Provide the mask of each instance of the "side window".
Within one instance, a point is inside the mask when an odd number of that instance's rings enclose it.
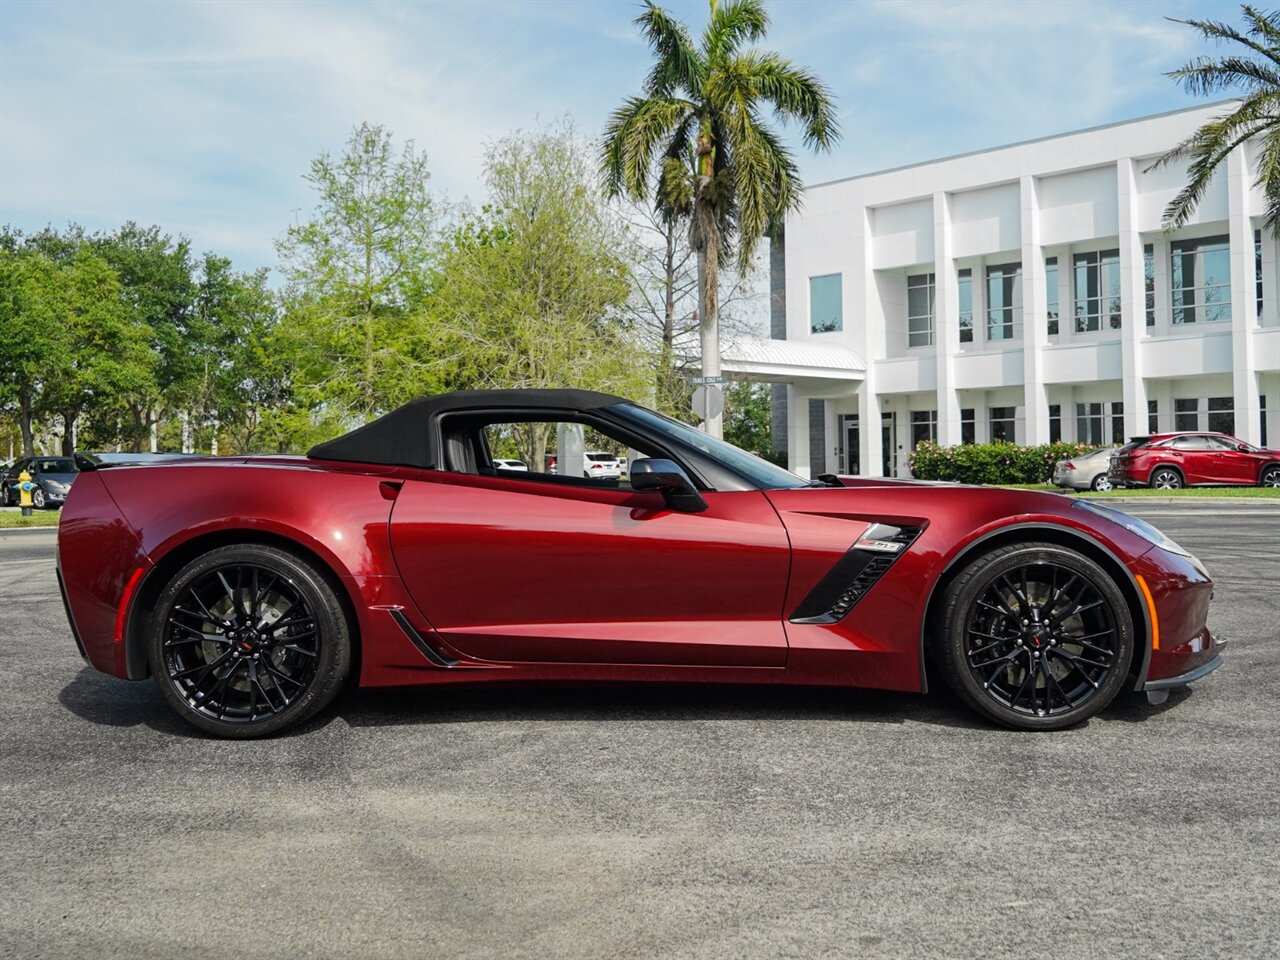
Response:
[[[1201,436],[1187,436],[1176,439],[1172,445],[1176,449],[1180,450],[1193,451],[1205,450],[1209,448],[1205,437]]]
[[[631,457],[665,456],[619,433],[567,418],[560,420],[549,416],[536,419],[499,419],[446,418],[441,427],[448,470],[540,483],[625,487]]]
[[[1238,448],[1235,444],[1220,437],[1211,437],[1205,437],[1209,449],[1215,451],[1225,451],[1236,452]]]

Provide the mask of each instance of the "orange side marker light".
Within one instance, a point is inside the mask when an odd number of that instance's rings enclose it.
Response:
[[[1160,650],[1160,637],[1158,616],[1152,594],[1144,578],[1139,574],[1135,574],[1135,578],[1144,596],[1149,614],[1152,627],[1152,650]]]

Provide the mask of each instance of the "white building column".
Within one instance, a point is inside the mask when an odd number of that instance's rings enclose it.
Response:
[[[1117,180],[1121,294],[1122,393],[1126,438],[1147,434],[1147,393],[1143,367],[1143,342],[1145,338],[1145,269],[1142,238],[1138,226],[1138,198],[1135,161],[1131,158],[1122,156],[1117,162],[1116,172]]]
[[[1228,186],[1229,232],[1231,273],[1233,376],[1233,400],[1236,435],[1250,443],[1259,443],[1261,432],[1258,383],[1255,371],[1253,330],[1257,326],[1254,245],[1254,231],[1250,217],[1249,204],[1252,182],[1244,144],[1233,149],[1224,163]]]
[[[877,392],[877,363],[886,357],[886,333],[888,321],[873,266],[873,241],[870,210],[862,206],[861,211],[861,250],[855,250],[855,262],[862,265],[857,302],[861,304],[863,336],[862,345],[867,368],[865,378],[858,391],[860,418],[860,458],[862,474],[874,477],[883,475],[881,402]]]
[[[1039,445],[1049,442],[1048,402],[1044,382],[1044,349],[1047,343],[1046,292],[1044,257],[1040,241],[1040,217],[1037,179],[1031,176],[1023,176],[1020,181],[1022,284],[1022,335],[1024,358],[1024,410],[1025,434],[1021,442],[1027,445]]]
[[[858,389],[860,458],[861,471],[863,475],[874,477],[883,476],[882,408],[881,399],[875,392],[872,380],[866,379]]]
[[[808,398],[792,384],[787,384],[787,402],[788,422],[787,437],[789,470],[799,476],[810,480],[809,406]]]
[[[955,383],[956,356],[959,350],[959,309],[957,272],[953,252],[949,195],[939,191],[933,196],[935,300],[934,346],[936,355],[937,409],[937,437],[939,444],[945,446],[958,445],[961,441],[960,406]]]

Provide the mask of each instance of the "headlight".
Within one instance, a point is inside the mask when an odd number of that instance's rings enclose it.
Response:
[[[1197,560],[1191,553],[1161,532],[1153,525],[1139,518],[1110,507],[1086,500],[1075,500],[1073,507],[1091,512],[1125,528],[1156,546],[1173,553],[1183,556],[1192,560]]]

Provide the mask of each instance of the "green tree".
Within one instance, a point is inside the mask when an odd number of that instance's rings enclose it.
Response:
[[[61,305],[65,283],[57,264],[49,256],[23,249],[17,240],[0,249],[0,409],[11,411],[19,426],[23,456],[35,455],[34,424],[47,409],[47,388],[50,383],[50,372],[65,364],[65,343],[61,334]]]
[[[198,348],[200,331],[192,328],[192,310],[195,291],[189,241],[181,236],[175,239],[156,226],[144,227],[130,221],[114,232],[97,234],[88,239],[95,252],[105,259],[118,274],[131,325],[146,331],[154,355],[153,376],[116,400],[114,412],[101,408],[102,429],[118,418],[122,426],[117,438],[136,451],[155,437],[155,431],[165,414],[188,409],[199,387],[201,368]]]
[[[702,372],[710,376],[719,375],[719,267],[736,253],[744,273],[757,244],[768,229],[801,203],[802,190],[794,158],[761,115],[769,107],[780,120],[798,122],[807,147],[828,150],[840,136],[831,93],[815,75],[773,52],[742,48],[763,38],[769,23],[762,0],[710,0],[710,17],[699,44],[694,43],[686,26],[650,0],[637,20],[656,58],[641,95],[629,98],[611,116],[601,146],[603,175],[609,195],[651,200],[669,218],[686,218],[698,262]],[[716,436],[721,432],[720,418],[712,418],[706,428]]]
[[[428,173],[425,156],[419,156],[409,142],[397,156],[389,130],[366,123],[354,129],[341,158],[324,153],[313,161],[307,178],[320,197],[312,220],[291,228],[277,247],[288,284],[282,343],[291,345],[295,358],[294,379],[312,404],[335,404],[344,412],[367,419],[435,386],[420,360],[423,334],[416,317],[430,278],[437,238],[435,205],[427,189]]]
[[[1241,7],[1245,25],[1243,32],[1223,22],[1208,20],[1175,20],[1192,27],[1206,40],[1233,45],[1231,50],[1222,57],[1200,56],[1167,75],[1193,95],[1203,96],[1239,90],[1242,98],[1229,112],[1206,123],[1159,160],[1154,167],[1189,159],[1187,183],[1166,208],[1163,222],[1168,230],[1184,225],[1201,201],[1216,170],[1235,147],[1255,137],[1261,139],[1255,180],[1267,199],[1267,227],[1274,232],[1280,229],[1280,13],[1266,13],[1248,5]]]
[[[63,427],[62,452],[68,456],[75,451],[77,426],[81,416],[113,398],[137,394],[154,381],[154,354],[149,343],[150,331],[146,325],[135,322],[124,299],[121,281],[110,265],[85,244],[63,268],[58,306],[60,323],[55,335],[63,345],[56,358],[59,362],[47,369],[46,404],[61,417]]]
[[[489,204],[460,223],[442,256],[430,304],[438,347],[436,356],[452,386],[507,388],[585,387],[631,395],[644,390],[644,357],[630,336],[624,316],[628,294],[627,239],[598,189],[589,155],[567,122],[531,133],[510,135],[488,148],[485,167]],[[531,463],[541,464],[546,438],[532,440],[525,453]]]
[[[770,454],[772,445],[771,414],[771,393],[767,385],[745,381],[734,381],[725,390],[724,439],[748,451],[763,454]]]

